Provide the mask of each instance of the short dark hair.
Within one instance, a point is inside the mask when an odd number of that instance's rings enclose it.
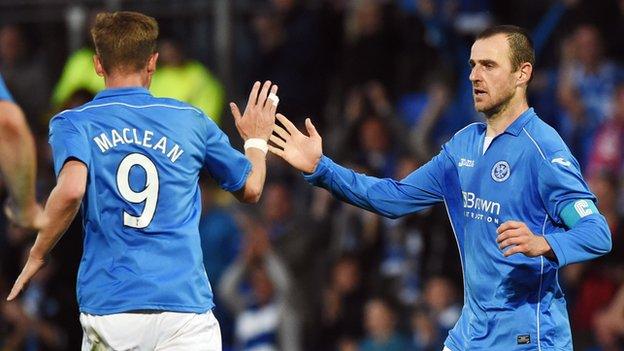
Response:
[[[514,71],[518,70],[523,63],[530,63],[533,67],[535,64],[535,55],[533,43],[528,32],[524,29],[520,27],[512,25],[498,25],[486,29],[477,36],[476,40],[489,38],[496,35],[501,34],[505,35],[510,48],[510,57],[512,68]]]
[[[91,29],[91,33],[96,50],[104,68],[109,74],[116,69],[125,72],[135,72],[145,67],[151,55],[156,52],[156,42],[159,30],[155,19],[137,12],[122,11],[111,13],[99,13],[96,18],[95,23]]]

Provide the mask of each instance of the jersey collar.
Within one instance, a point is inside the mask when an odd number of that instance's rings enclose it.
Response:
[[[529,108],[518,117],[504,132],[517,136],[519,135],[523,128],[532,118],[536,116],[533,108]]]
[[[146,89],[142,87],[124,87],[122,88],[114,88],[106,89],[98,93],[94,98],[94,100],[111,97],[117,96],[128,95],[151,95],[151,93]]]

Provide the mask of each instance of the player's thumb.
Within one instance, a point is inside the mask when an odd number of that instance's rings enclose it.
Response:
[[[310,137],[314,137],[319,136],[319,135],[316,129],[312,123],[310,118],[306,118],[305,122],[306,128]]]

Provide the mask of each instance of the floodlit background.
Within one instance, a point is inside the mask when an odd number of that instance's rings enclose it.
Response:
[[[159,68],[153,78],[152,93],[177,98],[199,106],[227,132],[235,146],[242,144],[226,108],[228,101],[244,102],[253,81],[269,79],[280,85],[280,111],[300,125],[305,117],[311,117],[324,138],[324,153],[343,164],[375,176],[401,178],[435,155],[441,144],[464,125],[482,119],[473,109],[469,80],[469,47],[476,33],[492,24],[517,24],[531,31],[538,61],[529,99],[541,118],[556,128],[574,153],[612,229],[614,246],[612,253],[596,261],[564,268],[558,275],[568,301],[576,350],[624,350],[624,220],[623,216],[624,124],[624,1],[620,0],[488,0],[214,0],[140,1],[0,0],[0,71],[16,101],[23,107],[38,141],[38,195],[43,202],[55,183],[47,138],[47,123],[56,112],[88,102],[104,85],[91,68],[93,52],[87,30],[95,12],[106,10],[136,10],[158,18],[161,29]],[[267,344],[267,350],[416,350],[441,350],[444,338],[459,316],[462,300],[462,277],[456,244],[443,206],[393,221],[333,200],[325,191],[312,188],[282,162],[270,156],[267,187],[259,206],[241,206],[207,179],[203,181],[204,207],[200,228],[205,265],[214,291],[225,349],[240,350]],[[17,304],[0,303],[0,350],[78,350],[82,337],[75,298],[75,277],[82,250],[81,220],[77,219],[53,252],[52,263],[38,275]],[[0,217],[0,296],[5,298],[35,234],[11,227]],[[275,323],[261,322],[262,312],[283,311]]]

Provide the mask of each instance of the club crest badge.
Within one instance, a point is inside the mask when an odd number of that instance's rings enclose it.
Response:
[[[493,167],[491,172],[491,176],[494,181],[498,182],[502,182],[508,179],[510,175],[511,170],[509,164],[505,161],[498,161]]]

